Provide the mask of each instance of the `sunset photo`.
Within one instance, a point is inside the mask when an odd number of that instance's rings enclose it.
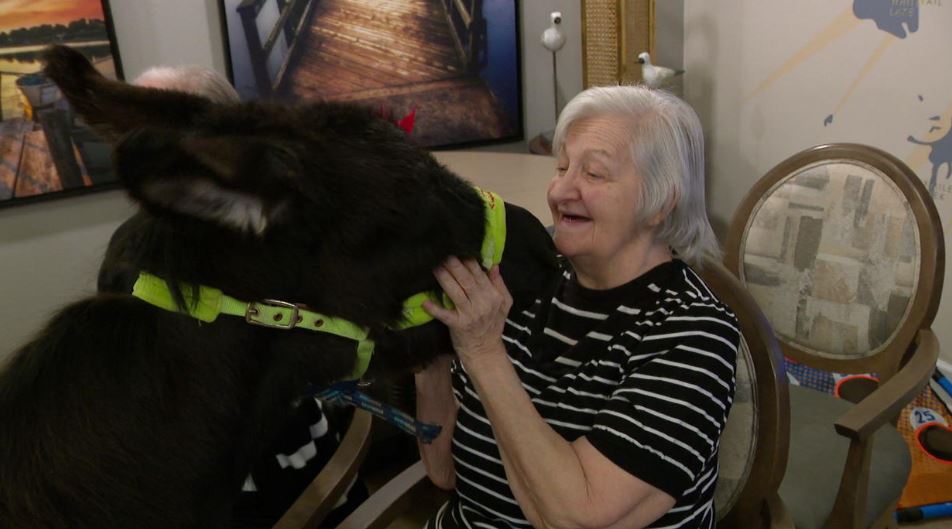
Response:
[[[6,32],[14,29],[25,28],[47,24],[61,24],[66,25],[73,21],[83,19],[94,19],[103,20],[103,8],[101,0],[0,0],[0,32]]]
[[[89,58],[100,72],[111,78],[121,78],[121,71],[108,18],[108,6],[104,0],[0,0],[0,158],[0,205],[76,189],[90,188],[115,181],[109,166],[109,146],[76,119],[54,84],[42,75],[39,54],[50,44],[64,44],[77,49]]]

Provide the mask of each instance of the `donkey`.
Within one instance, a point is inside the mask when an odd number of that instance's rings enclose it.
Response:
[[[484,201],[476,190],[406,138],[405,133],[367,108],[322,102],[297,106],[256,103],[224,105],[186,94],[131,86],[102,77],[81,54],[59,45],[44,51],[45,70],[84,121],[115,142],[114,167],[120,181],[143,209],[112,241],[118,283],[131,271],[145,271],[168,284],[173,306],[170,311],[120,291],[100,293],[64,307],[33,340],[18,350],[0,375],[0,527],[21,529],[216,528],[227,526],[231,507],[255,459],[296,397],[309,385],[326,385],[352,374],[356,365],[355,340],[311,330],[249,324],[244,318],[222,315],[210,323],[183,312],[200,301],[200,285],[265,308],[282,304],[348,321],[369,333],[375,347],[367,377],[383,377],[419,366],[452,349],[445,327],[434,322],[403,329],[404,301],[417,293],[439,289],[431,271],[448,256],[479,257],[486,229]],[[530,303],[557,272],[553,243],[542,225],[528,211],[505,203],[506,241],[500,269],[518,304]]]

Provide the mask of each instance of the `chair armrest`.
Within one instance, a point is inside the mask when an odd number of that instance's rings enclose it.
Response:
[[[361,409],[355,409],[347,430],[340,444],[325,466],[274,526],[273,529],[312,529],[317,527],[334,507],[353,481],[368,449],[373,415]]]
[[[837,420],[834,426],[839,434],[854,440],[865,440],[882,425],[892,420],[923,388],[928,382],[937,362],[939,345],[936,337],[930,329],[920,329],[916,336],[916,350],[907,362],[896,374],[858,403],[853,406]]]
[[[409,507],[414,493],[424,490],[429,487],[436,488],[427,477],[425,466],[422,461],[417,461],[388,482],[375,492],[344,520],[335,529],[383,529],[390,525],[397,517]]]

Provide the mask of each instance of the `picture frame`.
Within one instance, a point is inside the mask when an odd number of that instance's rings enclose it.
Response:
[[[582,20],[582,54],[583,88],[619,84],[633,84],[641,81],[641,65],[638,61],[638,53],[645,51],[655,56],[655,0],[581,0]]]
[[[105,76],[123,80],[122,68],[108,0],[79,0],[61,1],[33,0],[28,3],[0,0],[0,10],[4,15],[0,22],[0,156],[4,157],[0,169],[0,207],[23,204],[43,199],[59,197],[116,187],[116,177],[111,166],[111,144],[95,134],[73,112],[55,85],[43,75],[39,54],[50,44],[64,44],[82,51]]]
[[[366,105],[402,126],[417,144],[433,149],[523,140],[521,57],[519,26],[520,0],[442,0],[425,5],[408,2],[367,3],[342,0],[219,0],[229,78],[244,100],[273,100],[281,102],[342,101]]]

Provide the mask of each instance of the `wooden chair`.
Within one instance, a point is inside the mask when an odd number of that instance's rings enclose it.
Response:
[[[733,310],[738,319],[742,339],[738,352],[735,379],[735,394],[727,424],[720,441],[718,482],[715,491],[715,509],[719,528],[751,528],[792,529],[793,525],[777,492],[787,465],[790,422],[787,383],[780,347],[766,318],[750,294],[728,270],[718,263],[708,263],[698,272],[714,293]]]
[[[780,163],[755,184],[736,211],[727,237],[725,262],[758,301],[776,332],[785,355],[794,362],[840,374],[877,373],[879,386],[855,405],[825,393],[790,385],[791,423],[790,459],[779,493],[798,528],[854,529],[893,526],[892,514],[908,476],[911,463],[908,449],[894,425],[899,412],[927,383],[937,358],[938,344],[929,328],[937,310],[944,272],[944,250],[941,226],[934,204],[918,177],[902,162],[879,149],[853,144],[828,144],[805,150]]]
[[[370,442],[372,415],[365,410],[355,409],[346,432],[337,449],[325,466],[274,526],[273,529],[314,529],[318,526],[346,492],[357,476],[357,472],[366,455]]]
[[[776,494],[786,465],[789,422],[786,381],[780,349],[767,321],[751,297],[729,271],[719,264],[710,263],[700,273],[711,288],[738,316],[743,339],[738,355],[735,399],[720,446],[720,472],[715,501],[720,528],[792,528],[792,524]],[[400,523],[399,527],[417,527],[435,512],[433,497],[446,498],[447,493],[438,489],[428,481],[423,463],[418,461],[384,485],[339,525],[337,529],[383,529],[394,523],[412,519],[414,523]],[[427,512],[420,512],[420,506],[427,506]]]

